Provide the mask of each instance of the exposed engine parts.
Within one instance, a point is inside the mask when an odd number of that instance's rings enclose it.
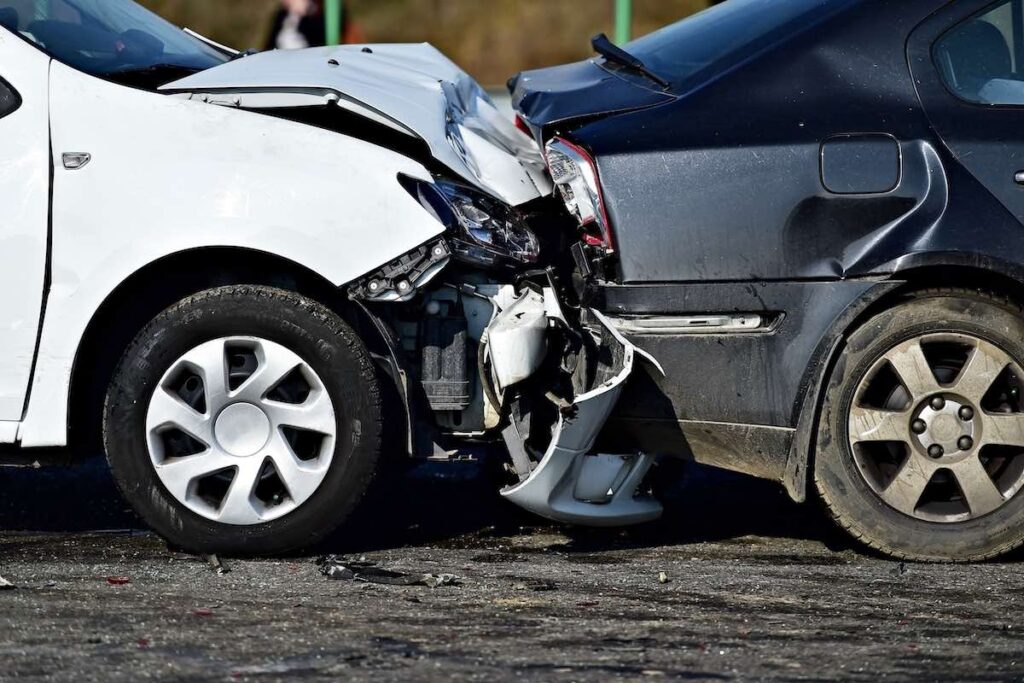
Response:
[[[419,289],[428,283],[446,266],[451,257],[451,250],[446,240],[437,239],[414,249],[368,276],[358,281],[350,290],[350,294],[353,298],[376,302],[403,302],[411,300]]]
[[[609,417],[639,354],[601,315],[582,304],[576,282],[556,267],[537,262],[540,242],[525,213],[518,212],[470,188],[440,180],[429,182],[405,178],[402,185],[449,228],[444,238],[428,242],[357,282],[349,296],[367,304],[393,332],[393,354],[409,384],[405,400],[412,434],[411,452],[419,458],[451,460],[466,456],[465,438],[482,447],[504,450],[516,479],[501,492],[506,498],[542,516],[561,521],[612,526],[653,519],[661,514],[661,506],[641,489],[654,457],[640,453],[593,453],[597,438]]]

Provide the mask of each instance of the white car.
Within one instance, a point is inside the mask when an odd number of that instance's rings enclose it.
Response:
[[[241,55],[171,25],[130,0],[0,0],[0,203],[5,213],[0,254],[0,442],[31,449],[89,443],[101,431],[110,464],[125,497],[154,529],[181,547],[202,551],[269,554],[309,544],[335,529],[354,510],[385,458],[453,457],[468,443],[505,442],[517,480],[501,493],[540,515],[580,523],[619,524],[655,518],[661,506],[638,490],[652,459],[644,454],[586,456],[634,365],[635,350],[597,312],[577,307],[553,264],[566,256],[574,224],[557,201],[538,145],[501,115],[478,85],[430,46],[369,46]]]

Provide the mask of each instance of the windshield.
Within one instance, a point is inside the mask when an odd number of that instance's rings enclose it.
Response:
[[[163,71],[166,75],[165,81],[212,67],[227,61],[229,57],[130,0],[0,0],[0,25],[19,34],[59,61],[87,73],[117,80],[119,75]]]
[[[628,44],[624,48],[643,62],[646,67],[671,83],[676,91],[684,90],[714,74],[721,73],[779,41],[796,34],[858,1],[854,0],[729,0]]]

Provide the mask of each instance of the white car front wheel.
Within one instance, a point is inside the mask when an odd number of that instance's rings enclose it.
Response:
[[[167,370],[150,399],[146,428],[149,454],[159,480],[175,499],[194,513],[225,525],[254,525],[280,518],[305,503],[321,485],[333,459],[337,428],[331,398],[316,371],[295,353],[278,343],[255,337],[227,337],[205,342],[183,355]]]
[[[333,312],[292,292],[262,287],[227,287],[200,293],[174,305],[151,322],[127,350],[108,391],[104,432],[109,462],[121,490],[144,519],[177,546],[202,552],[268,554],[308,545],[335,529],[362,498],[376,470],[381,442],[381,405],[375,370],[367,352],[350,327]]]

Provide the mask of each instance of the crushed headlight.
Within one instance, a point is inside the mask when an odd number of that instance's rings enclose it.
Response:
[[[511,264],[533,264],[539,259],[540,245],[536,236],[515,209],[488,195],[462,185],[441,181],[429,183],[402,176],[402,184],[411,193],[450,230],[449,239],[456,259],[477,266],[488,267]]]
[[[604,205],[596,164],[591,156],[582,148],[562,138],[555,138],[546,145],[545,153],[550,175],[569,212],[576,218],[582,227],[595,226],[599,230],[599,235],[588,235],[588,242],[605,248],[610,251],[615,247],[611,228]]]

